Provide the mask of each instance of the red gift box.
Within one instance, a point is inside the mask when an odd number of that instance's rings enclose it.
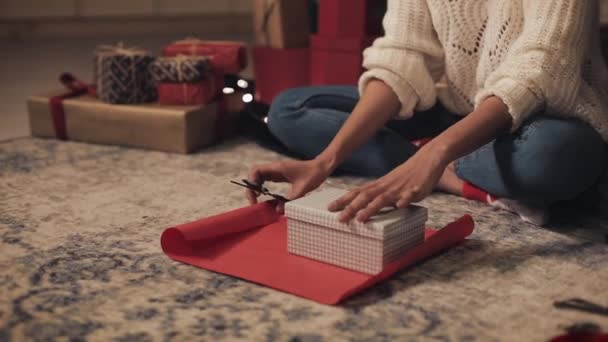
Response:
[[[314,85],[328,85],[332,84],[347,85],[356,85],[359,77],[363,71],[362,62],[363,58],[362,54],[364,49],[372,44],[373,38],[360,39],[356,38],[330,38],[319,35],[313,35],[311,38],[311,83]]]
[[[243,70],[247,65],[247,51],[245,45],[239,42],[223,41],[204,41],[190,38],[183,40],[177,41],[163,48],[163,56],[192,55],[209,57],[212,68],[225,74],[236,74]]]
[[[276,95],[282,91],[287,89],[302,86],[310,85],[309,65],[310,61],[310,52],[308,48],[286,49],[277,49],[261,46],[253,47],[253,57],[256,80],[256,100],[265,103],[270,104]]]
[[[168,83],[162,82],[157,84],[158,96],[158,102],[162,105],[203,105],[211,102],[216,99],[223,83],[223,74],[215,74],[206,78],[200,82],[192,83]]]
[[[386,0],[320,0],[319,7],[319,15],[318,34],[325,36],[335,38],[341,37],[362,38],[370,36],[382,35],[382,20],[386,7]]]

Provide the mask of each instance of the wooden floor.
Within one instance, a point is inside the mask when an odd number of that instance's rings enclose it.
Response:
[[[84,80],[90,81],[92,77],[92,71],[93,49],[100,44],[111,44],[122,41],[127,45],[145,48],[157,55],[163,45],[185,36],[167,36],[130,37],[126,39],[119,37],[85,38],[61,38],[20,41],[0,41],[0,54],[2,61],[0,65],[0,141],[29,135],[29,130],[26,106],[27,97],[34,94],[44,93],[60,87],[57,79],[61,72],[70,72]],[[244,37],[213,37],[213,39],[233,39],[242,40]],[[251,75],[251,70],[247,69],[244,74]]]

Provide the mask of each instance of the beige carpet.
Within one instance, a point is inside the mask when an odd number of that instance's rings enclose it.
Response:
[[[338,307],[326,306],[246,282],[177,263],[164,256],[158,242],[164,228],[246,205],[241,190],[227,181],[242,178],[251,164],[280,158],[246,141],[235,140],[190,156],[70,142],[24,138],[0,143],[0,341],[49,340],[135,341],[234,340],[267,341],[353,341],[414,340],[469,341],[510,340],[543,341],[560,333],[564,327],[580,322],[592,322],[608,329],[608,319],[596,315],[553,309],[553,300],[579,297],[608,305],[608,246],[605,242],[608,224],[593,218],[560,218],[547,229],[524,224],[511,214],[451,196],[435,195],[423,202],[430,210],[430,225],[439,227],[468,212],[477,222],[476,232],[466,243],[400,274]],[[361,179],[331,179],[334,186],[353,185]]]

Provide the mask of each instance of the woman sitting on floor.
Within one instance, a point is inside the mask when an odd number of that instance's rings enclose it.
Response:
[[[360,78],[358,88],[346,86],[309,87],[289,90],[277,97],[270,108],[268,125],[273,134],[292,151],[306,160],[279,162],[253,167],[249,180],[257,182],[271,181],[290,182],[292,186],[288,198],[295,199],[318,187],[334,171],[379,178],[353,190],[330,206],[330,210],[342,210],[341,219],[345,221],[355,218],[364,222],[386,205],[402,207],[421,200],[435,190],[478,199],[516,211],[527,221],[541,225],[547,221],[547,208],[554,203],[575,198],[594,184],[606,167],[608,132],[608,75],[599,47],[598,5],[596,0],[525,0],[497,1],[389,0],[384,22],[385,35],[364,52],[364,67],[368,69]],[[415,146],[411,140],[435,137],[423,146]],[[255,193],[248,192],[250,202],[256,202]]]

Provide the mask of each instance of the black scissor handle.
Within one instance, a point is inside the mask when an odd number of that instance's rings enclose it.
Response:
[[[573,298],[568,300],[560,301],[554,301],[554,307],[562,309],[570,309],[607,316],[608,316],[608,308],[595,303],[590,302],[586,300],[578,298]]]
[[[270,196],[278,200],[283,202],[287,202],[290,200],[285,197],[277,194],[272,193],[266,188],[259,184],[251,182],[243,178],[242,183],[241,183],[231,180],[230,182],[237,185],[241,186],[268,196]]]

